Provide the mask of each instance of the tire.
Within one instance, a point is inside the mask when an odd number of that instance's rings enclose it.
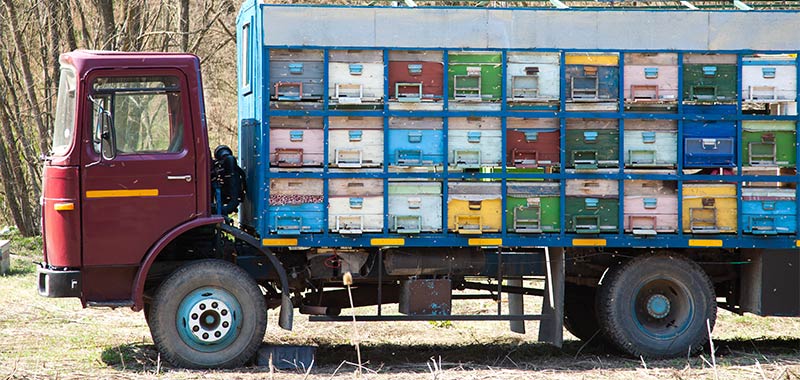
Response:
[[[671,358],[697,352],[708,341],[707,320],[713,330],[717,309],[713,284],[702,268],[694,262],[682,257],[665,255],[648,255],[635,258],[609,271],[598,290],[596,309],[600,326],[606,339],[623,352],[635,357],[658,358]]]
[[[602,340],[602,334],[598,333],[600,330],[595,308],[595,302],[596,288],[567,283],[565,285],[564,308],[564,326],[572,335],[585,342],[590,341],[598,343]]]
[[[267,323],[264,297],[259,287],[245,271],[230,263],[219,260],[203,260],[187,264],[175,271],[158,289],[153,300],[149,314],[149,324],[155,345],[163,357],[172,364],[179,367],[200,369],[240,367],[253,357],[263,340]]]

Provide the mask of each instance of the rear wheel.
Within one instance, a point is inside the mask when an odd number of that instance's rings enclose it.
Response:
[[[635,258],[609,271],[598,290],[597,303],[597,313],[601,328],[606,338],[622,351],[632,355],[653,358],[675,357],[699,350],[708,340],[707,321],[713,329],[717,310],[713,284],[704,271],[694,262],[682,257],[665,255],[650,255]]]
[[[564,307],[564,327],[572,334],[579,339],[586,342],[591,340],[596,343],[601,340],[603,334],[599,334],[600,329],[595,309],[595,302],[596,288],[567,283],[565,284]]]
[[[262,342],[266,326],[266,309],[263,295],[259,287],[244,270],[230,263],[219,260],[204,260],[187,264],[176,271],[158,288],[148,314],[149,324],[155,345],[166,359],[174,365],[189,368],[226,368],[239,367],[251,359]]]

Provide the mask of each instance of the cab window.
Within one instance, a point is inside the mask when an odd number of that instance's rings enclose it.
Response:
[[[183,151],[183,136],[184,124],[178,77],[170,76],[160,77],[109,77],[97,78],[92,84],[93,120],[93,131],[98,123],[100,109],[111,117],[116,153],[120,155],[132,154],[175,153]],[[99,133],[93,133],[95,152],[99,153],[101,142]]]

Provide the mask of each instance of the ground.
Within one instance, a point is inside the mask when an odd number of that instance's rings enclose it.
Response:
[[[537,323],[529,322],[527,335],[510,333],[505,323],[496,322],[388,323],[360,323],[357,327],[365,369],[362,377],[366,379],[646,379],[800,379],[800,318],[766,318],[721,312],[714,333],[715,356],[711,357],[709,348],[695,356],[671,360],[645,361],[619,355],[606,348],[584,345],[565,332],[565,346],[560,350],[535,341]],[[286,371],[271,370],[267,367],[250,367],[228,371],[191,371],[173,368],[159,361],[142,314],[128,310],[82,309],[77,299],[46,299],[36,295],[34,261],[41,257],[36,239],[14,240],[11,273],[0,279],[0,379],[86,379],[148,379],[156,377],[166,379],[355,379],[356,350],[352,345],[353,327],[351,323],[310,323],[305,316],[296,316],[294,332],[283,331],[278,327],[276,313],[270,313],[266,342],[274,344],[311,344],[317,346],[316,361],[307,375],[301,369]]]

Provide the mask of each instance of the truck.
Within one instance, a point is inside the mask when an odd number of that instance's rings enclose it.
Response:
[[[211,147],[208,140],[199,59],[191,54],[88,51],[63,53],[52,149],[44,164],[43,209],[44,260],[38,268],[38,292],[45,297],[79,297],[84,307],[127,307],[144,313],[157,349],[171,364],[192,368],[236,367],[247,363],[264,339],[268,309],[279,308],[278,326],[291,330],[295,310],[314,321],[348,321],[342,310],[370,306],[354,318],[360,321],[507,321],[514,332],[525,332],[524,321],[539,321],[538,340],[561,346],[564,328],[580,339],[608,342],[626,354],[654,358],[686,355],[704,347],[719,309],[768,316],[800,316],[800,236],[797,227],[798,135],[797,91],[800,14],[794,11],[415,8],[272,5],[246,0],[237,19],[238,160],[227,146]],[[478,299],[497,306],[476,314],[457,314],[452,304]],[[523,300],[542,296],[542,309],[533,311]]]

